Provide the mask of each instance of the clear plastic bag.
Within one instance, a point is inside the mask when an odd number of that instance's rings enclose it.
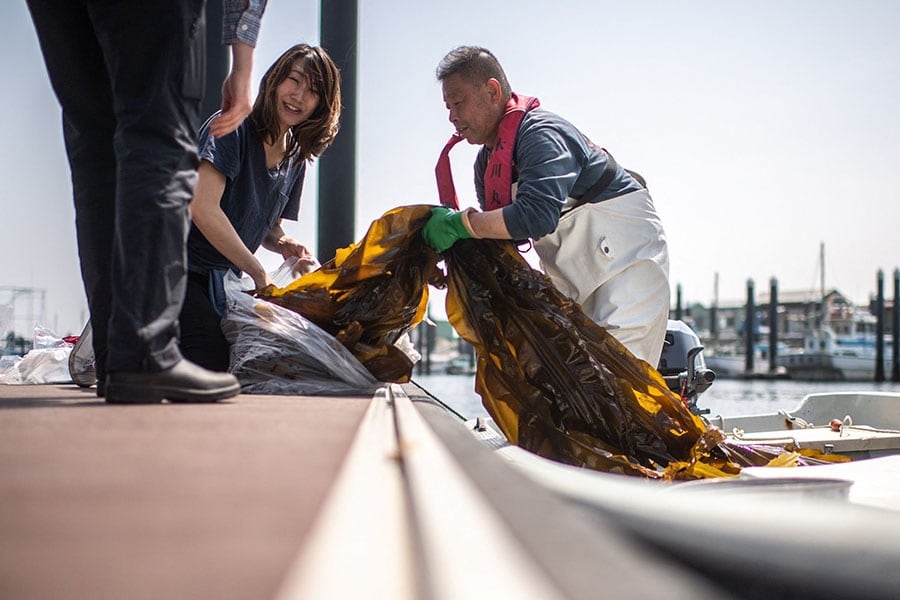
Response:
[[[51,329],[38,324],[34,326],[33,339],[33,350],[56,348],[71,348],[72,345],[60,337]]]
[[[231,347],[230,371],[242,382],[242,393],[290,395],[372,395],[380,384],[359,361],[335,338],[301,315],[264,300],[254,298],[244,291],[253,288],[252,281],[227,274],[224,283],[227,301],[227,310],[222,321],[222,329]],[[271,275],[276,284],[291,275],[292,266],[288,261]]]
[[[29,385],[59,383],[71,383],[68,366],[69,357],[72,349],[72,345],[60,338],[50,329],[37,324],[34,330],[33,349],[17,360],[6,360],[0,367],[0,384],[19,385]]]

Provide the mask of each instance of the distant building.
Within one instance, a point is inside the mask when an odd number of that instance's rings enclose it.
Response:
[[[744,345],[747,328],[747,298],[739,300],[728,300],[720,303],[718,307],[707,307],[699,303],[690,304],[683,310],[682,319],[694,329],[707,347]],[[822,297],[814,291],[784,291],[778,290],[777,333],[779,342],[789,348],[802,348],[804,335],[822,324],[824,316]],[[825,305],[831,322],[838,325],[843,317],[855,311],[876,313],[875,300],[871,299],[868,306],[856,306],[838,290],[833,289],[825,295]],[[770,330],[770,293],[768,289],[755,295],[752,332],[755,342],[764,341]],[[889,335],[892,330],[893,316],[893,301],[885,300],[885,318],[884,325],[885,335]],[[675,318],[675,309],[670,312],[671,318]]]

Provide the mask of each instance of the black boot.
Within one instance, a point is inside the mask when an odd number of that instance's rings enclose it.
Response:
[[[120,372],[109,373],[105,392],[107,403],[130,404],[157,403],[165,399],[175,402],[212,402],[236,396],[240,393],[240,384],[234,375],[207,370],[183,358],[171,368],[163,371],[134,373]]]

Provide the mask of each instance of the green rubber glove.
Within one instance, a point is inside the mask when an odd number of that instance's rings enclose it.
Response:
[[[466,239],[471,237],[462,220],[462,212],[445,207],[432,207],[431,216],[423,228],[423,236],[427,244],[439,252],[443,252],[449,248],[459,239]]]

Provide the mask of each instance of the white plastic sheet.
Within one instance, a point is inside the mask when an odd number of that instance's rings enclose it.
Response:
[[[228,274],[225,279],[227,310],[222,322],[222,329],[231,347],[230,371],[241,381],[243,393],[290,395],[371,395],[381,385],[349,351],[331,335],[300,315],[269,302],[254,298],[243,291],[253,287],[252,281]],[[286,263],[272,275],[277,286],[284,276],[290,276],[290,264]]]
[[[17,385],[26,385],[64,383],[72,382],[68,367],[68,360],[73,346],[61,339],[50,329],[37,325],[34,330],[33,349],[22,357],[4,357],[0,364],[0,384]]]

